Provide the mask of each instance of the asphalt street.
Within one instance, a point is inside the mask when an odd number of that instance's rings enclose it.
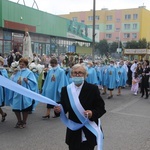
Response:
[[[121,96],[117,96],[117,90],[114,91],[114,95],[112,99],[107,99],[107,95],[102,96],[105,102],[107,112],[101,119],[103,129],[104,133],[104,150],[150,150],[150,98],[148,99],[141,98],[140,95],[134,96],[131,92],[129,87],[128,87],[124,89],[123,88]],[[14,128],[17,121],[15,116],[10,107],[3,107],[3,110],[7,113],[6,122],[0,122],[0,150],[68,150],[67,146],[64,141],[65,141],[65,134],[66,128],[61,122],[59,118],[52,118],[44,120],[40,117],[45,114],[46,110],[46,104],[40,103],[32,114],[29,115],[27,123],[27,127],[23,129],[18,129]],[[53,116],[53,109],[51,112],[52,114]]]

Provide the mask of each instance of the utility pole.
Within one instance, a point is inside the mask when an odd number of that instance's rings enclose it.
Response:
[[[92,42],[92,60],[94,63],[95,59],[94,53],[95,51],[95,10],[96,0],[93,0],[93,30],[92,39],[93,37]]]

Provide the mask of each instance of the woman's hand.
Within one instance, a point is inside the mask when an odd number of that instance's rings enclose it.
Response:
[[[89,118],[89,120],[92,116],[92,111],[90,110],[86,110],[84,113],[85,117]]]
[[[56,113],[60,113],[61,111],[61,107],[59,106],[54,106],[54,110]]]
[[[28,80],[27,78],[23,78],[23,79],[27,84]]]
[[[21,80],[19,80],[21,79],[17,80],[17,82],[20,86],[21,84]]]

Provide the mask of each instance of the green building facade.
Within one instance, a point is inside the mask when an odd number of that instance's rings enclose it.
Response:
[[[48,55],[54,53],[64,53],[69,51],[75,51],[74,45],[78,45],[83,46],[84,44],[85,50],[87,46],[87,53],[91,53],[91,48],[89,52],[89,47],[92,40],[92,37],[90,37],[88,31],[88,27],[82,23],[74,22],[68,19],[62,18],[58,16],[32,8],[12,2],[11,2],[7,0],[0,0],[0,53],[5,54],[9,53],[15,47],[17,47],[18,51],[22,52],[22,43],[25,31],[28,31],[31,37],[32,45],[32,51],[39,54],[43,54],[43,53]],[[71,46],[74,46],[70,48],[67,48]]]

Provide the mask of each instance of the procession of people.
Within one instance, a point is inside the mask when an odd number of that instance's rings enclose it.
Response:
[[[32,54],[29,32],[26,32],[24,39],[24,44],[23,53],[11,51],[7,59],[0,57],[0,75],[5,77],[29,90],[40,94],[62,105],[62,107],[58,106],[54,106],[50,104],[46,104],[46,113],[40,115],[44,119],[49,119],[51,116],[51,109],[55,110],[53,118],[59,117],[63,107],[65,113],[69,113],[68,118],[76,123],[83,123],[82,117],[85,119],[89,118],[89,126],[93,123],[98,127],[98,119],[106,113],[104,100],[101,96],[108,94],[108,99],[115,99],[114,90],[117,89],[117,96],[121,96],[122,90],[128,86],[131,88],[131,92],[136,96],[140,95],[143,98],[148,99],[150,94],[150,65],[148,60],[141,61],[137,60],[132,61],[120,59],[121,60],[110,59],[106,64],[106,60],[101,59],[94,62],[90,60],[73,54],[65,57],[52,55],[50,56],[38,56],[38,54]],[[0,85],[0,90],[1,94],[0,99],[0,106],[1,122],[4,122],[7,118],[8,113],[3,111],[3,106],[10,106],[17,119],[15,127],[21,129],[26,128],[28,116],[28,114],[35,110],[38,103],[36,100],[17,93],[18,92],[6,88]],[[75,131],[67,128],[66,139],[66,143],[68,144],[69,150],[83,150],[89,148],[89,150],[93,150],[97,144],[96,139],[97,138],[91,130],[86,125]],[[80,106],[83,111],[79,110],[78,106]]]

